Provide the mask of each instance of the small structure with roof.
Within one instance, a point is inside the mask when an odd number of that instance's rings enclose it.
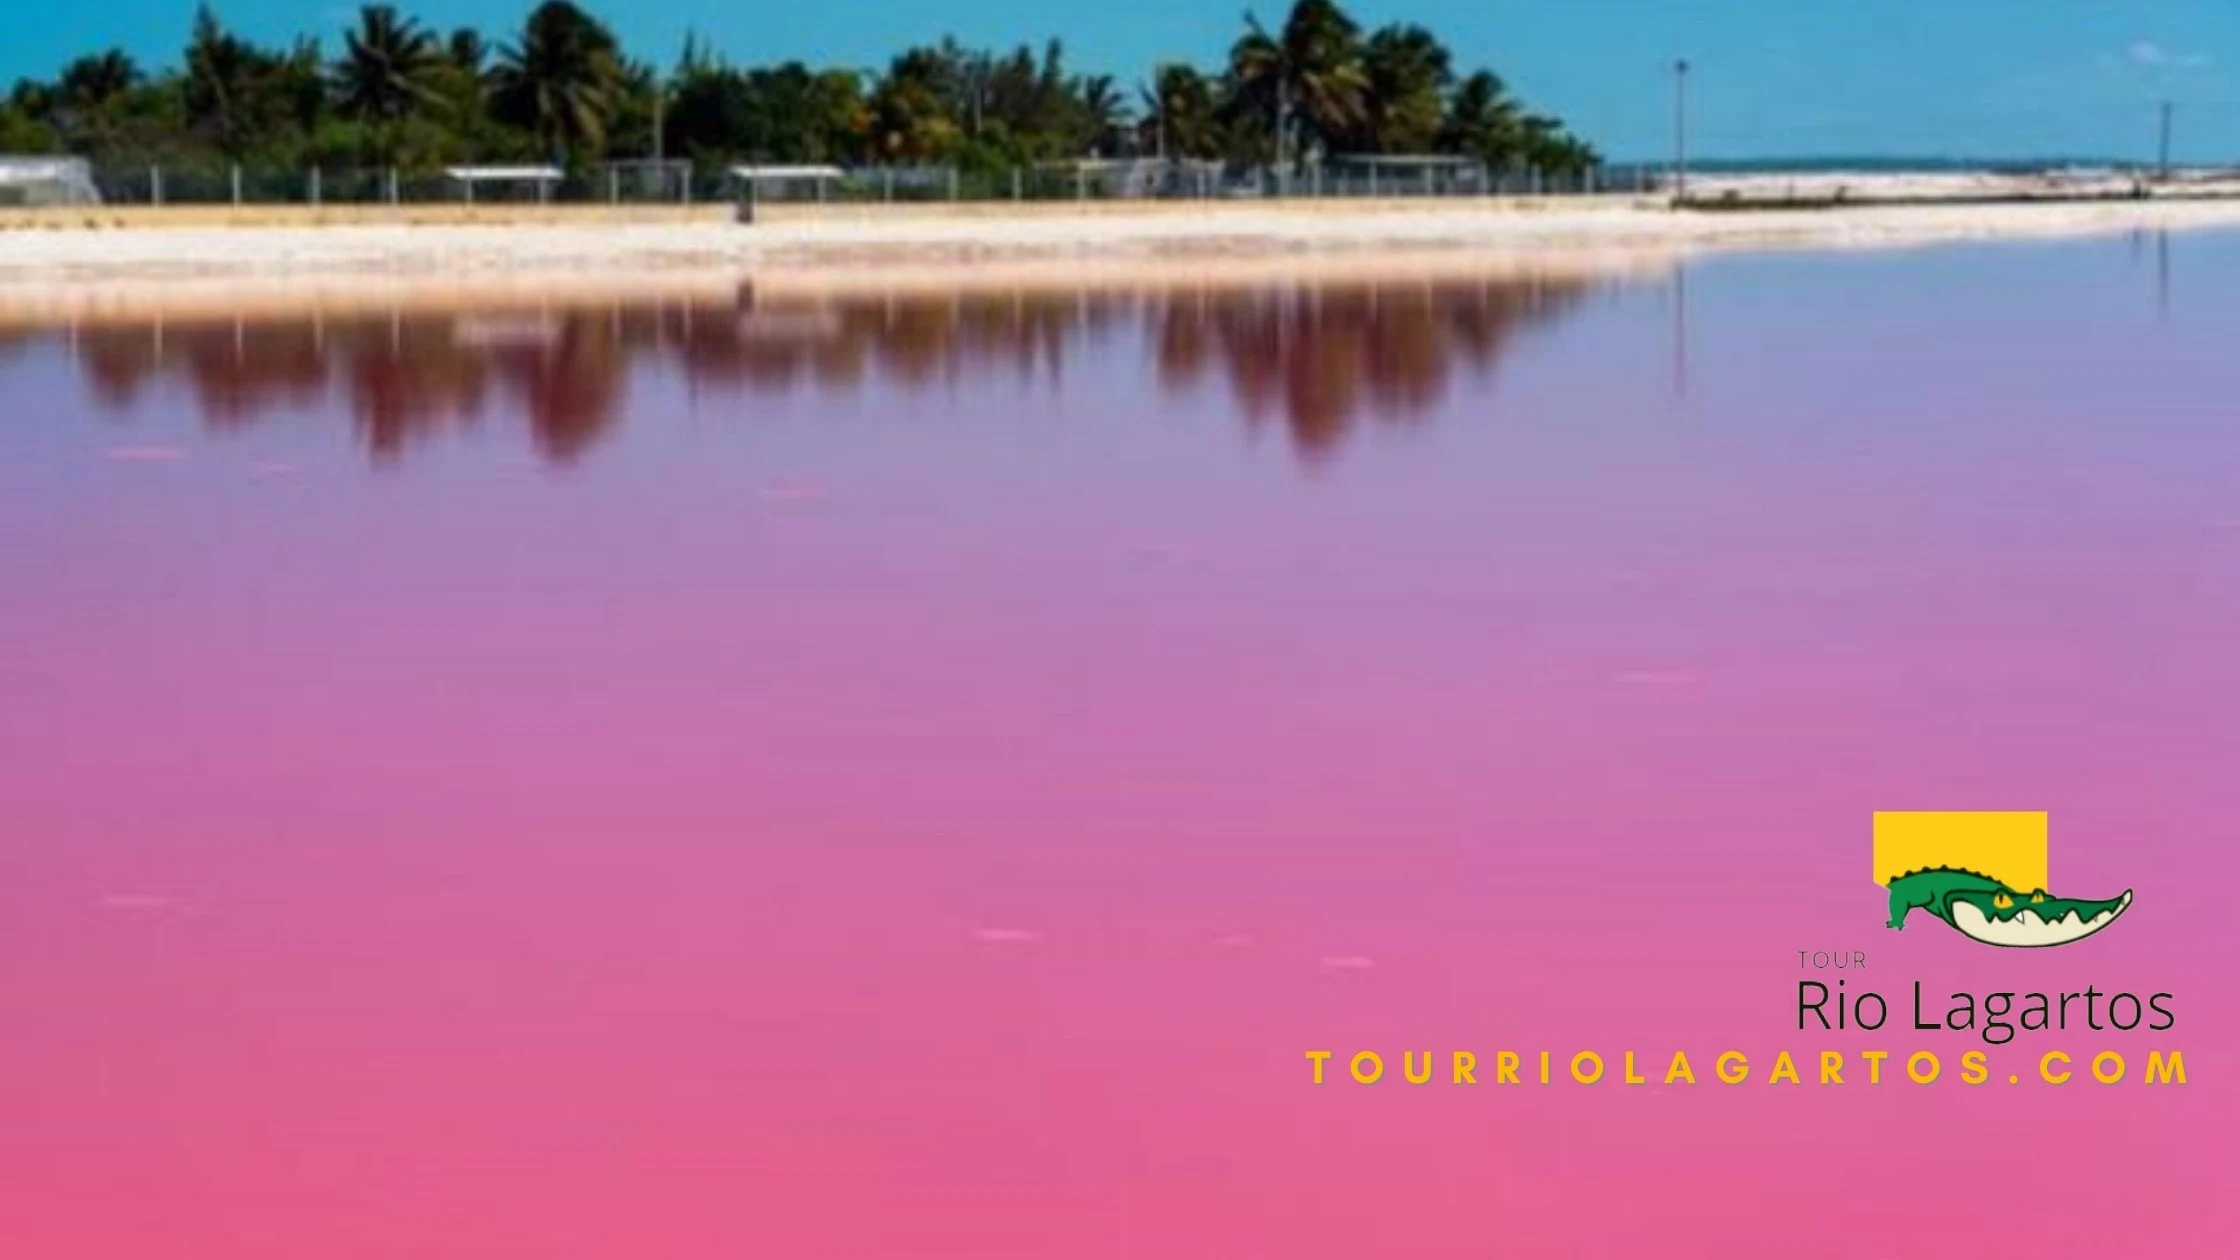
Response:
[[[460,185],[462,199],[470,203],[477,200],[476,190],[479,185],[492,185],[502,189],[533,187],[536,201],[543,202],[550,200],[552,187],[564,179],[564,173],[556,167],[545,165],[495,165],[491,166],[457,166],[444,168],[444,176]]]
[[[1483,163],[1465,156],[1434,154],[1338,154],[1327,157],[1321,164],[1328,180],[1341,192],[1359,191],[1371,196],[1466,191],[1488,192],[1490,180]]]
[[[733,165],[727,172],[742,196],[750,199],[786,199],[805,190],[821,201],[829,185],[844,178],[846,173],[839,166],[820,164]]]
[[[827,199],[828,186],[847,177],[841,167],[822,164],[761,164],[731,166],[728,171],[738,222],[753,222],[757,204],[764,200],[789,200],[806,198],[821,202]]]

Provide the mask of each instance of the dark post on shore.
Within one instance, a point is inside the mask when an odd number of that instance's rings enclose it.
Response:
[[[2160,102],[2159,115],[2158,171],[2160,181],[2168,182],[2171,174],[2171,137],[2172,103],[2167,100]]]

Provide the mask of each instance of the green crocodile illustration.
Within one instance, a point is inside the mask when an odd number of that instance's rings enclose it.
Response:
[[[1889,928],[1902,929],[1909,911],[1922,908],[1973,939],[1996,946],[2032,948],[2065,944],[2099,932],[2120,916],[2133,900],[2130,889],[2113,899],[2091,900],[2051,897],[2043,889],[2022,891],[1975,872],[1940,866],[1911,872],[1889,881]]]

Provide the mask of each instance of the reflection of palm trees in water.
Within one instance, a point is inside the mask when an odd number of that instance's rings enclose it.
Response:
[[[120,407],[130,406],[149,382],[168,373],[185,379],[210,425],[237,425],[280,410],[308,408],[332,393],[342,396],[370,452],[382,459],[397,457],[416,437],[480,418],[496,385],[516,399],[530,417],[539,445],[553,458],[569,458],[586,447],[613,418],[624,374],[620,347],[590,321],[572,316],[533,326],[531,335],[489,339],[470,336],[472,321],[387,315],[346,319],[209,323],[88,329],[77,337],[78,353],[98,399]]]
[[[452,329],[426,322],[395,318],[362,325],[344,325],[335,331],[336,356],[341,364],[342,386],[355,426],[376,458],[389,459],[401,453],[416,434],[449,425],[470,423],[482,413],[492,366],[490,355],[478,347],[462,347]]]
[[[1404,422],[1425,416],[1444,393],[1456,368],[1488,371],[1498,362],[1516,331],[1567,310],[1583,293],[1580,282],[1509,282],[1497,283],[1339,286],[1168,296],[1157,319],[1159,369],[1164,383],[1185,386],[1217,371],[1226,374],[1252,424],[1280,415],[1300,451],[1311,457],[1333,449],[1361,415]]]
[[[395,458],[424,435],[473,423],[501,401],[525,412],[541,451],[554,460],[574,459],[614,424],[632,371],[680,370],[696,387],[770,393],[799,389],[849,390],[875,378],[913,388],[1006,368],[1024,377],[1060,372],[1070,348],[1142,330],[1153,350],[1159,384],[1174,390],[1225,380],[1254,426],[1280,419],[1300,453],[1314,458],[1332,450],[1362,418],[1403,423],[1428,415],[1458,371],[1490,372],[1522,329],[1568,310],[1586,291],[1584,281],[1295,285],[1273,290],[1223,289],[1061,293],[1045,291],[899,296],[841,301],[759,300],[750,287],[731,301],[502,312],[485,315],[389,315],[107,326],[80,330],[73,345],[96,399],[123,410],[157,378],[183,379],[213,426],[230,426],[339,395],[375,458]]]

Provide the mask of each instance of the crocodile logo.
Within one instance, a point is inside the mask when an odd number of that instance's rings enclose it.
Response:
[[[2114,898],[2095,900],[2052,896],[2047,890],[2047,815],[2041,812],[1877,812],[1874,817],[1874,879],[1888,890],[1888,928],[1903,929],[1911,910],[1922,909],[1975,941],[2000,947],[2039,948],[2071,943],[2102,931],[2126,911],[2134,898],[2129,889]]]

